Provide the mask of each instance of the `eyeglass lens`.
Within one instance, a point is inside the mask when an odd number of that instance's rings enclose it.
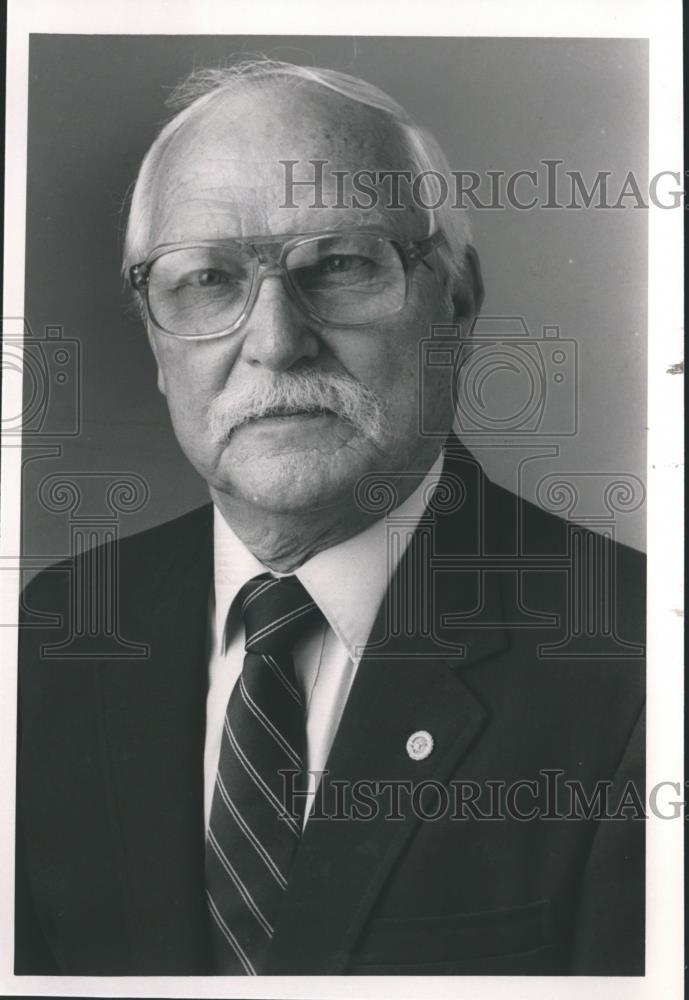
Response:
[[[360,233],[323,236],[297,244],[284,256],[283,267],[295,296],[309,312],[328,322],[350,325],[374,322],[402,309],[406,294],[406,276],[403,262],[396,247],[384,237]],[[155,320],[163,329],[179,335],[202,336],[229,329],[240,319],[250,299],[259,266],[258,258],[246,247],[212,246],[179,248],[164,253],[153,262],[148,281],[149,308]]]

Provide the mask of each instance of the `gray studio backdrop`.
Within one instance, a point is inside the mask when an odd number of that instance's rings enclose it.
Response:
[[[330,67],[361,76],[390,93],[439,139],[454,170],[475,171],[485,180],[478,197],[489,202],[488,171],[544,170],[540,161],[557,159],[591,183],[599,170],[610,171],[613,189],[632,171],[643,187],[647,182],[647,48],[638,40],[345,37],[266,37],[52,36],[32,36],[30,51],[26,281],[26,317],[32,334],[25,388],[23,545],[30,575],[37,564],[68,553],[75,526],[91,531],[94,542],[113,516],[125,535],[173,517],[208,500],[205,488],[178,448],[168,424],[165,402],[155,389],[155,370],[140,321],[131,309],[119,274],[123,224],[122,206],[143,155],[167,114],[163,104],[170,88],[196,66],[217,65],[234,52],[260,52],[289,61]],[[475,424],[471,445],[493,478],[571,516],[609,523],[613,489],[617,538],[643,549],[645,510],[639,493],[645,470],[647,213],[627,200],[625,209],[484,209],[472,214],[487,290],[484,315],[496,318],[496,344],[505,332],[506,350],[542,367],[553,390],[545,413],[531,415],[515,438],[508,421],[500,437]],[[504,415],[517,411],[530,374],[509,365],[482,382],[483,399]],[[552,353],[544,354],[543,327],[558,327],[564,376],[554,391]],[[575,484],[575,494],[558,492],[557,480],[566,474]],[[109,492],[115,474],[135,485]],[[78,491],[66,493],[59,483],[71,477]]]

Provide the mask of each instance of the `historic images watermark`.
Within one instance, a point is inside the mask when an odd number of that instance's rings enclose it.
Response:
[[[426,640],[417,656],[464,657],[469,642],[488,631],[504,628],[531,633],[534,654],[539,660],[582,659],[622,660],[643,658],[644,645],[621,633],[618,625],[621,584],[616,542],[621,519],[640,510],[645,502],[645,486],[638,476],[621,469],[575,470],[561,464],[562,444],[579,433],[581,378],[579,343],[552,324],[530,331],[523,316],[480,316],[470,324],[435,324],[418,345],[418,434],[432,438],[445,450],[446,467],[430,477],[425,469],[369,473],[358,482],[356,500],[365,512],[385,519],[390,588],[383,609],[383,630],[358,652],[384,657],[400,656],[395,640],[411,633]],[[544,553],[525,529],[526,511],[519,501],[513,538],[498,552],[485,547],[489,520],[480,464],[470,451],[475,446],[498,447],[513,475],[512,492],[520,498],[532,492],[538,506],[562,519],[562,542],[557,552]],[[473,542],[461,551],[437,543],[448,515],[463,512],[464,521],[473,525]],[[413,488],[425,483],[423,517],[410,523],[400,505]],[[433,418],[437,398],[451,401],[456,442],[447,442],[447,430]],[[548,579],[547,597],[560,596],[550,604],[533,598],[534,579]],[[437,595],[452,582],[457,598],[453,607],[442,607]]]
[[[460,210],[499,210],[509,208],[525,211],[536,209],[647,209],[651,206],[674,210],[682,205],[685,196],[681,171],[663,170],[653,175],[645,185],[632,170],[620,177],[610,170],[599,170],[592,176],[580,170],[566,168],[563,159],[540,159],[535,168],[514,171],[488,170],[482,174],[473,170],[450,170],[448,176],[437,170],[414,171],[363,168],[355,171],[328,169],[328,159],[287,159],[278,161],[283,171],[283,196],[280,208],[297,208],[296,195],[304,204],[304,197],[310,195],[308,207],[367,211],[377,208],[405,210],[410,203],[426,211],[448,208]]]
[[[84,433],[83,392],[83,345],[80,339],[67,335],[62,324],[52,323],[37,331],[23,316],[2,318],[2,379],[21,379],[21,391],[14,395],[22,401],[15,411],[6,410],[0,423],[5,447],[22,447],[22,490],[25,500],[30,494],[41,511],[62,520],[63,552],[47,555],[35,551],[23,533],[17,552],[1,561],[0,572],[18,567],[23,576],[46,569],[69,576],[70,615],[64,622],[54,613],[32,607],[25,590],[19,598],[22,628],[55,629],[55,640],[41,647],[45,659],[148,658],[148,646],[128,641],[121,633],[119,607],[120,583],[118,543],[122,519],[142,509],[149,502],[149,485],[141,475],[125,469],[71,470],[64,461],[70,445]]]
[[[620,784],[606,778],[589,783],[566,776],[564,770],[557,768],[542,768],[531,778],[482,780],[454,779],[446,783],[432,779],[413,781],[409,779],[361,779],[354,781],[331,778],[328,770],[308,772],[311,781],[319,785],[309,819],[368,822],[380,819],[399,822],[411,819],[433,822],[447,820],[455,822],[534,821],[609,821],[644,820],[651,816],[665,820],[673,820],[685,815],[686,799],[682,798],[682,782],[666,780],[653,785],[646,795],[632,779]],[[311,793],[303,786],[303,772],[286,768],[280,772],[283,782],[281,800],[287,815],[297,817],[301,812],[299,807]],[[689,790],[689,781],[683,787]]]
[[[421,521],[411,523],[398,509],[404,497],[427,476],[427,470],[367,474],[356,485],[356,501],[367,514],[384,519],[391,586],[384,605],[382,633],[368,640],[368,654],[397,657],[395,639],[412,631],[431,642],[418,655],[463,656],[467,638],[497,627],[533,630],[538,658],[638,658],[644,649],[618,633],[615,605],[618,584],[614,544],[618,518],[640,508],[646,495],[639,478],[623,471],[553,471],[563,441],[578,434],[580,402],[579,344],[553,324],[532,332],[521,316],[481,316],[467,329],[454,324],[434,325],[418,343],[418,434],[436,439],[440,450],[448,433],[432,421],[432,403],[440,394],[451,402],[456,434],[466,447],[498,441],[514,458],[516,495],[524,495],[524,477],[531,470],[538,505],[566,519],[567,543],[559,555],[543,557],[516,538],[514,551],[491,555],[480,546],[486,523],[479,467],[469,454],[461,456],[462,476],[446,471],[429,479]],[[22,572],[44,569],[71,574],[70,620],[60,623],[21,599],[24,628],[55,626],[55,639],[44,647],[46,657],[145,658],[149,651],[122,634],[119,618],[120,585],[117,544],[123,519],[146,506],[150,491],[145,478],[129,470],[71,470],[65,463],[65,446],[82,432],[82,344],[55,324],[36,334],[22,318],[4,319],[4,371],[24,380],[23,405],[3,420],[3,433],[19,445],[23,431],[23,488],[49,517],[61,519],[65,550],[47,557],[22,545]],[[442,518],[466,506],[470,495],[476,501],[476,548],[444,555],[435,543]],[[567,593],[558,614],[529,602],[529,581],[542,573]],[[436,600],[437,583],[454,575],[464,581],[465,603],[444,609]],[[498,579],[501,587],[500,616],[486,601]],[[88,551],[91,555],[79,561],[79,575],[72,560]],[[399,552],[408,551],[409,555],[397,569]]]

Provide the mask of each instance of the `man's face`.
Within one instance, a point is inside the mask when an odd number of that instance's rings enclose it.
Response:
[[[359,478],[368,472],[403,469],[426,471],[438,450],[437,438],[419,436],[419,340],[429,335],[432,323],[452,321],[451,306],[436,253],[415,269],[406,308],[392,316],[358,328],[324,325],[306,315],[290,297],[279,276],[266,276],[248,319],[237,331],[213,340],[192,341],[173,338],[150,326],[149,334],[158,365],[160,390],[166,395],[175,433],[186,455],[214,491],[273,512],[304,512],[348,501]],[[309,159],[326,159],[324,201],[331,206],[337,200],[329,172],[409,168],[395,136],[379,114],[343,99],[301,88],[290,93],[250,91],[217,101],[181,128],[162,157],[153,194],[154,222],[149,249],[165,242],[300,233],[361,226],[380,228],[403,244],[428,235],[428,216],[411,205],[402,210],[386,209],[384,196],[373,210],[312,207],[314,190],[295,188],[296,208],[285,208],[285,172],[279,160],[299,160],[294,179],[310,174]],[[383,418],[374,434],[333,412],[300,412],[293,404],[285,412],[246,420],[227,433],[222,421],[223,405],[251,388],[273,387],[293,373],[345,376],[380,404]],[[451,399],[436,398],[433,416],[438,430],[450,429]]]

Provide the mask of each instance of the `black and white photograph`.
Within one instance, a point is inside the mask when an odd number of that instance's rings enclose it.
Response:
[[[2,328],[2,613],[3,673],[2,990],[14,995],[233,996],[521,996],[680,997],[682,985],[682,362],[681,263],[684,202],[678,5],[648,3],[581,5],[434,4],[374,12],[355,2],[337,18],[306,2],[295,6],[121,2],[116,10],[13,2],[8,23],[6,257]]]

